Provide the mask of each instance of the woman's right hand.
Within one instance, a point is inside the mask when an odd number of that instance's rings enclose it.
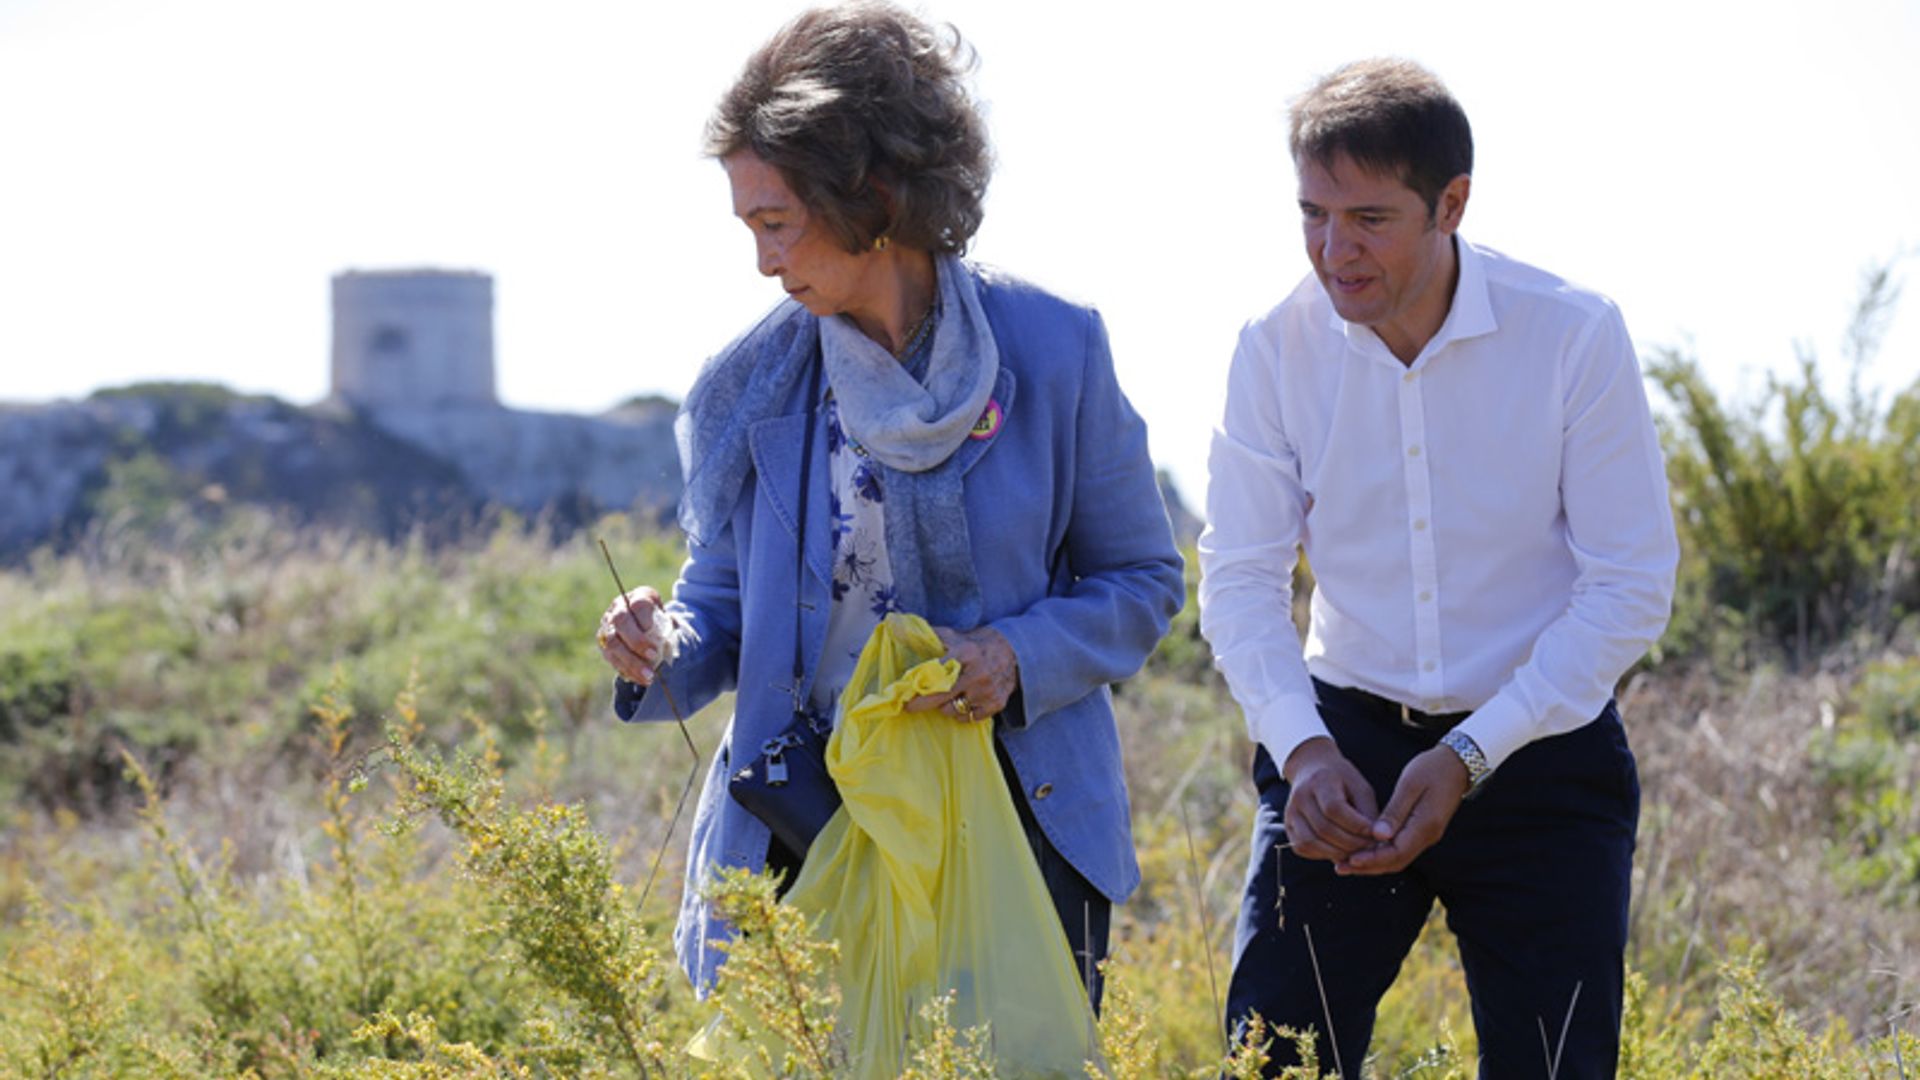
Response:
[[[623,597],[616,596],[609,604],[599,623],[596,638],[604,659],[623,678],[642,687],[651,685],[658,667],[666,659],[671,659],[668,637],[671,620],[664,610],[660,594],[652,587],[642,586],[632,590]]]

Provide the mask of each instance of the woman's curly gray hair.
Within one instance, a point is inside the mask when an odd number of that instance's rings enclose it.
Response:
[[[878,238],[928,252],[963,252],[980,225],[991,163],[985,127],[964,82],[974,54],[951,25],[941,33],[897,6],[876,0],[857,1],[803,12],[754,53],[707,123],[705,152],[720,159],[746,149],[777,169],[811,214],[823,220],[850,253],[867,249]]]

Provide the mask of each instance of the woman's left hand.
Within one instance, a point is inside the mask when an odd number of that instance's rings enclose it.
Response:
[[[919,696],[909,701],[905,707],[910,711],[941,711],[961,721],[988,720],[1002,711],[1018,686],[1018,660],[1012,648],[998,631],[985,626],[965,632],[935,627],[935,632],[947,649],[947,658],[960,662],[961,670],[952,690],[944,693]]]

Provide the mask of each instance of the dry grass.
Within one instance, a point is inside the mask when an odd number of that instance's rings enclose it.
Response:
[[[1861,1033],[1883,1033],[1920,999],[1920,911],[1850,886],[1835,873],[1837,805],[1813,763],[1820,742],[1832,739],[1849,700],[1850,675],[1842,669],[1789,678],[1769,669],[1730,681],[1696,670],[1637,678],[1623,700],[1641,768],[1644,798],[1630,962],[1657,981],[1699,992],[1714,981],[1717,962],[1757,947],[1766,953],[1768,978],[1784,999],[1813,1015],[1831,1014]],[[1910,786],[1920,774],[1913,745],[1899,771]]]
[[[137,737],[141,718],[189,711],[196,721],[194,748],[164,759],[165,818],[185,852],[268,918],[335,881],[323,794],[339,765],[374,750],[397,683],[418,669],[426,730],[441,742],[497,737],[516,793],[580,807],[611,844],[617,878],[635,891],[664,845],[666,868],[641,917],[657,935],[676,908],[685,829],[668,841],[665,829],[691,764],[671,727],[629,728],[612,720],[586,631],[608,591],[597,552],[510,534],[458,553],[253,531],[222,547],[185,554],[111,549],[109,536],[84,553],[0,577],[0,648],[66,624],[119,651],[76,669],[82,681],[61,737],[99,739],[114,725]],[[1761,948],[1766,983],[1796,1015],[1845,1044],[1916,1026],[1911,1010],[1920,993],[1920,905],[1912,890],[1866,885],[1848,867],[1860,848],[1834,777],[1832,746],[1860,721],[1852,699],[1863,658],[1843,657],[1805,677],[1670,666],[1636,676],[1621,701],[1641,766],[1644,796],[1630,962],[1649,982],[1646,1008],[1665,1038],[1704,1044],[1719,1007],[1723,965]],[[1129,1036],[1140,1075],[1171,1075],[1222,1061],[1220,1015],[1254,804],[1243,723],[1195,637],[1189,611],[1146,671],[1116,694],[1145,883],[1115,917],[1115,980],[1150,1026]],[[18,945],[36,895],[51,912],[95,909],[158,925],[164,888],[128,803],[83,799],[80,813],[21,796],[0,835],[0,949]],[[1445,930],[1433,924],[1384,1005],[1372,1055],[1379,1075],[1432,1075],[1473,1046],[1462,981]],[[360,710],[341,752],[321,746],[308,707],[339,667]],[[1920,744],[1892,741],[1875,775],[1895,802],[1920,788]],[[445,831],[419,833],[418,873],[442,875],[458,845]],[[711,755],[727,714],[721,701],[690,725],[701,748]],[[379,773],[357,804],[362,822],[380,821],[392,790]],[[633,576],[663,586],[674,562],[669,544]],[[581,654],[566,651],[576,625]]]

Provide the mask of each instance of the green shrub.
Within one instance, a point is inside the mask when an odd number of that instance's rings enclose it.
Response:
[[[1897,740],[1906,739],[1920,734],[1920,658],[1907,657],[1898,659],[1884,659],[1867,664],[1853,692],[1853,701],[1867,724],[1875,731]]]
[[[683,832],[663,840],[688,765],[673,732],[615,725],[590,629],[613,588],[590,541],[557,547],[535,531],[507,525],[458,549],[375,542],[231,522],[207,548],[158,548],[103,534],[98,544],[1,577],[0,695],[39,716],[0,757],[0,772],[46,797],[0,806],[0,1074],[95,1076],[637,1076],[692,1077],[706,1069],[679,1049],[709,1016],[660,956]],[[1653,807],[1642,829],[1644,870],[1672,816],[1694,816],[1670,873],[1636,880],[1636,976],[1629,984],[1622,1075],[1669,1080],[1725,1070],[1778,1059],[1860,1076],[1898,1076],[1884,1026],[1869,950],[1892,947],[1913,911],[1920,766],[1913,716],[1914,663],[1894,650],[1872,665],[1836,653],[1818,678],[1768,677],[1796,690],[1783,706],[1757,706],[1759,681],[1675,670],[1649,673],[1632,711]],[[1191,613],[1118,700],[1144,883],[1117,911],[1102,1046],[1114,1077],[1252,1075],[1266,1036],[1229,1048],[1219,1022],[1251,805],[1242,720],[1207,661]],[[1454,946],[1437,919],[1411,954],[1377,1024],[1370,1074],[1433,1080],[1472,1074],[1473,1037]],[[1787,833],[1699,828],[1699,821],[1754,821],[1769,784],[1796,836],[1791,874],[1729,897],[1705,853],[1740,844],[1783,867]],[[630,584],[670,584],[681,542],[614,520],[603,524]],[[927,1076],[988,1070],[967,1034],[936,1028],[912,1066]],[[1774,947],[1771,969],[1715,976],[1715,967],[1759,937]],[[1812,909],[1860,939],[1790,938]],[[644,911],[634,896],[655,851],[669,850],[668,867]],[[144,815],[84,797],[85,783],[114,784]],[[755,1007],[736,995],[748,1023],[778,1025],[779,998]],[[394,763],[382,734],[395,722],[416,761]],[[725,700],[693,725],[706,747],[725,718]],[[123,779],[122,744],[151,772],[147,785]],[[1827,732],[1811,707],[1828,699],[1839,708]],[[399,786],[417,791],[413,810],[395,814]],[[1708,736],[1707,711],[1740,718]],[[425,746],[463,743],[444,759]]]
[[[1708,385],[1693,358],[1671,349],[1657,355],[1647,372],[1676,410],[1660,420],[1683,554],[1677,617],[1664,645],[1668,652],[1709,652],[1715,643],[1752,635],[1804,666],[1828,648],[1856,636],[1886,641],[1920,600],[1920,485],[1915,484],[1920,426],[1920,382],[1906,389],[1886,408],[1859,388],[1859,372],[1875,350],[1898,291],[1887,268],[1869,276],[1846,343],[1853,370],[1852,393],[1837,403],[1823,389],[1815,357],[1804,353],[1796,378],[1771,378],[1763,398],[1747,408],[1728,408]]]
[[[73,643],[68,636],[51,627],[50,632],[31,640],[0,642],[0,743],[13,743],[28,729],[42,727],[67,714],[79,680],[74,664]]]
[[[402,699],[387,748],[409,782],[402,805],[430,810],[464,841],[463,863],[484,894],[493,925],[509,941],[520,964],[540,984],[572,1005],[581,1032],[596,1057],[618,1059],[642,1075],[662,1066],[668,1044],[659,1006],[666,1000],[666,965],[623,886],[614,880],[612,849],[579,808],[550,803],[523,809],[510,804],[487,743],[450,765],[417,745],[411,732],[415,718],[410,701]]]
[[[230,766],[258,756],[305,756],[315,727],[312,706],[324,699],[337,668],[345,671],[359,736],[378,736],[388,704],[418,671],[424,694],[457,735],[467,714],[495,717],[510,762],[534,737],[526,717],[545,714],[566,731],[608,725],[610,684],[591,631],[614,588],[590,535],[607,535],[632,583],[669,588],[684,551],[682,543],[615,516],[557,548],[534,527],[508,521],[467,547],[432,549],[418,543],[395,545],[318,531],[291,532],[265,515],[240,515],[180,546],[136,540],[138,532],[102,534],[101,547],[41,561],[29,575],[8,578],[0,607],[0,746],[0,799],[26,790],[43,804],[107,810],[128,798],[117,747],[133,748],[165,784],[174,763],[195,759]]]
[[[1835,873],[1854,887],[1882,895],[1890,903],[1906,906],[1920,903],[1920,763],[1920,759],[1904,741],[1892,739],[1856,719],[1814,743],[1812,758],[1832,809],[1828,817]]]

